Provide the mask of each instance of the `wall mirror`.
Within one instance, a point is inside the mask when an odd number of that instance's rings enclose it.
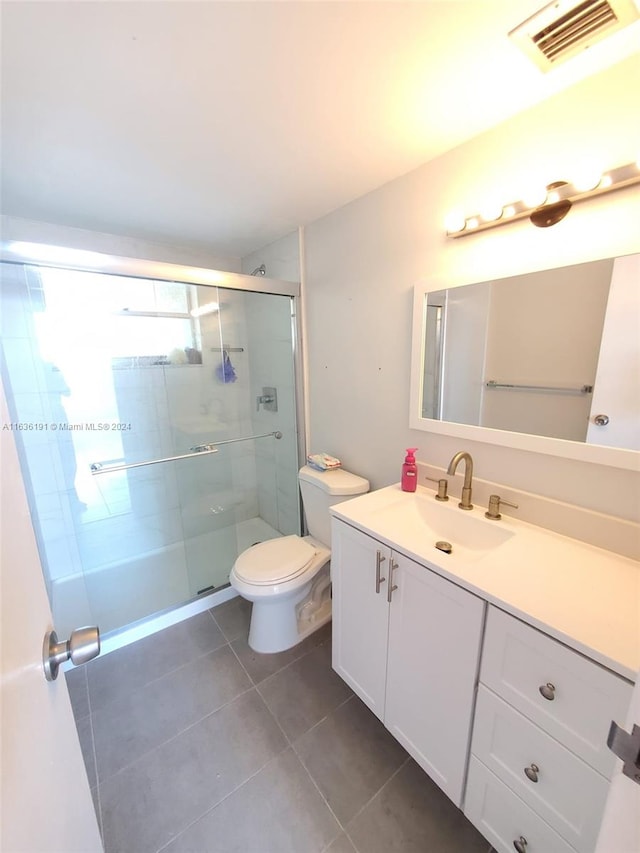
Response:
[[[595,261],[484,282],[438,289],[417,285],[414,295],[413,341],[410,428],[640,471],[640,254]]]

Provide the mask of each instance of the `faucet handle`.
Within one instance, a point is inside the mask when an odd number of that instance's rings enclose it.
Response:
[[[498,495],[494,494],[490,496],[488,509],[485,513],[485,517],[492,520],[498,520],[502,518],[500,511],[501,504],[509,506],[516,509],[519,506],[503,499]]]
[[[435,496],[436,500],[441,501],[448,501],[449,497],[447,493],[448,486],[448,482],[446,478],[436,478],[426,477],[424,478],[432,482],[436,482],[438,486],[437,494]]]

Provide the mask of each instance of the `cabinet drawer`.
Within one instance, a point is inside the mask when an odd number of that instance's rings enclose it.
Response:
[[[499,853],[513,853],[516,843],[520,843],[527,853],[575,853],[572,847],[565,841],[539,816],[512,792],[478,760],[472,756],[470,761],[467,791],[464,812],[467,817]]]
[[[577,850],[585,853],[594,850],[609,784],[605,778],[486,688],[479,686],[472,745],[472,753],[545,820],[554,829]]]
[[[610,778],[615,765],[615,757],[605,745],[611,721],[624,719],[631,698],[632,684],[530,626],[492,606],[489,608],[480,676],[482,682],[595,768]],[[544,698],[542,690],[551,698]]]

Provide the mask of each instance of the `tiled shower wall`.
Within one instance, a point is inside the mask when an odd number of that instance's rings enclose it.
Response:
[[[252,402],[261,394],[263,387],[276,387],[278,398],[278,412],[274,413],[250,404],[252,430],[257,434],[277,430],[282,431],[282,439],[275,441],[268,439],[255,442],[258,504],[258,515],[285,535],[298,533],[300,505],[297,477],[298,467],[295,382],[294,362],[291,350],[293,317],[282,303],[285,297],[276,300],[264,294],[252,294],[251,300],[247,302],[246,317],[247,340],[251,343],[248,355]]]

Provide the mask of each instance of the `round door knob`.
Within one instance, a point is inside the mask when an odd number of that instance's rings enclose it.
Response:
[[[60,665],[70,659],[75,666],[83,664],[96,657],[100,651],[100,634],[97,626],[78,628],[72,632],[69,640],[60,642],[55,631],[50,631],[45,634],[43,645],[43,667],[46,680],[51,682],[57,678]]]
[[[599,426],[604,426],[608,425],[610,420],[608,416],[604,414],[599,414],[594,417],[594,423]]]
[[[100,649],[100,634],[97,626],[89,626],[76,629],[71,633],[68,643],[69,657],[74,666],[79,666],[93,659],[99,655]]]
[[[539,768],[536,764],[532,763],[530,766],[525,768],[524,772],[528,779],[536,784],[538,782],[538,778]]]
[[[513,841],[513,845],[518,853],[526,853],[526,849],[528,845],[528,841],[524,836],[520,836],[519,839]]]
[[[547,683],[539,687],[539,691],[544,698],[549,701],[553,701],[555,698],[555,686],[551,683]]]

